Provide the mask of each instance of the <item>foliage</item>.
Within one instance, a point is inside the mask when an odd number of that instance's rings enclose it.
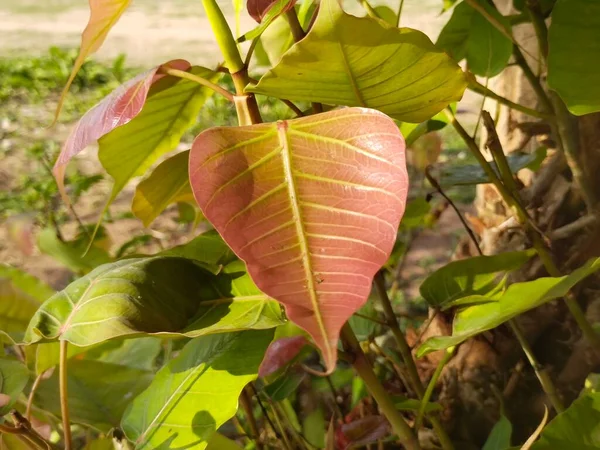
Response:
[[[525,203],[513,174],[524,168],[537,170],[547,157],[546,149],[505,157],[490,115],[483,115],[493,162],[485,160],[472,137],[458,121],[455,105],[468,86],[481,93],[473,75],[491,77],[504,71],[512,55],[525,72],[531,71],[512,35],[512,23],[533,20],[547,72],[552,101],[538,88],[543,112],[515,104],[485,88],[494,100],[548,121],[560,151],[571,152],[573,114],[596,112],[600,99],[595,84],[598,29],[591,1],[515,2],[524,15],[505,17],[490,3],[479,0],[444,1],[444,9],[455,7],[436,44],[420,31],[396,26],[402,11],[361,2],[367,16],[350,16],[337,0],[322,0],[318,8],[309,1],[248,1],[247,12],[260,24],[237,41],[250,40],[252,53],[243,55],[216,0],[202,1],[225,63],[207,69],[182,60],[170,60],[131,77],[120,59],[110,68],[87,61],[129,6],[130,0],[94,0],[78,55],[53,49],[50,58],[0,65],[11,91],[0,86],[0,101],[38,101],[43,95],[58,99],[58,109],[104,97],[78,120],[60,150],[51,140],[27,150],[43,167],[31,170],[31,182],[0,198],[3,218],[39,209],[37,247],[76,273],[76,279],[57,292],[11,265],[0,267],[0,330],[5,351],[0,360],[0,414],[5,415],[0,446],[13,445],[15,435],[36,448],[107,448],[114,444],[138,449],[239,448],[330,449],[401,443],[404,448],[418,450],[424,434],[445,450],[464,445],[443,421],[445,404],[436,402],[435,387],[444,368],[460,344],[508,322],[557,414],[532,449],[597,447],[598,395],[592,388],[565,410],[547,372],[543,371],[515,318],[561,297],[588,341],[600,340],[574,297],[574,288],[600,269],[600,258],[592,258],[565,274],[555,265],[549,239],[536,223],[538,205]],[[453,318],[450,335],[417,336],[416,358],[445,349],[427,385],[407,340],[407,321],[396,318],[399,309],[412,316],[395,279],[413,232],[434,223],[439,205],[419,197],[408,200],[407,145],[418,161],[411,170],[450,203],[444,187],[492,183],[526,238],[520,248],[454,261],[433,272],[420,286],[421,298],[432,310],[426,329],[437,316]],[[134,178],[139,178],[130,210],[148,227],[175,203],[186,215],[188,242],[138,254],[147,237],[131,236],[117,251],[111,250],[102,220],[114,200]],[[102,178],[68,173],[68,162],[97,141],[99,161],[114,183],[97,223],[80,223],[72,240],[60,234],[68,209]],[[446,157],[435,133],[451,125],[465,142],[478,166],[430,168]],[[496,424],[478,445],[486,450],[507,448],[519,437],[503,407]],[[582,175],[571,153],[564,159],[577,183]],[[259,80],[249,77],[249,67],[266,66]],[[584,210],[581,198],[574,196],[568,202],[575,211]],[[550,276],[527,275],[541,263]],[[573,56],[564,50],[571,35],[577,42]],[[35,421],[43,421],[54,433],[42,433]],[[553,15],[548,37],[544,32],[546,15]],[[234,2],[238,23],[243,3]]]

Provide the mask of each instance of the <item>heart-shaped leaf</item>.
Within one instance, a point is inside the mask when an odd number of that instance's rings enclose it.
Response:
[[[128,438],[135,443],[136,449],[175,448],[191,448],[202,450],[216,430],[236,413],[240,394],[245,385],[257,378],[258,368],[267,347],[273,336],[273,330],[265,330],[223,334],[198,338],[189,342],[178,355],[157,373],[151,385],[131,403],[122,420],[122,428]]]
[[[90,17],[87,25],[82,34],[81,42],[79,52],[68,80],[61,94],[55,115],[55,122],[59,115],[67,93],[76,75],[88,56],[98,50],[103,43],[110,30],[117,22],[129,5],[132,0],[90,0]]]
[[[73,422],[90,425],[104,432],[119,426],[120,421],[128,404],[151,383],[154,373],[125,366],[90,360],[71,359],[68,363],[68,397],[70,417]],[[34,404],[58,417],[61,417],[58,372],[56,369],[50,378],[41,382],[34,396]]]
[[[146,178],[137,185],[134,197],[132,203],[132,211],[144,224],[147,227],[165,210],[168,205],[178,202],[194,202],[194,200],[188,177],[188,167],[189,151],[184,151],[164,161]]]
[[[423,122],[439,112],[450,103],[460,99],[466,87],[466,80],[462,71],[445,53],[435,47],[426,35],[418,31],[406,28],[398,29],[387,26],[381,21],[370,18],[359,18],[346,14],[339,5],[337,0],[322,0],[317,20],[307,36],[286,53],[278,64],[261,78],[258,85],[248,87],[249,91],[292,100],[302,100],[336,105],[361,106],[377,109],[399,120],[411,122]]]
[[[73,283],[44,303],[32,319],[25,336],[25,343],[45,342],[53,340],[66,340],[78,346],[87,346],[118,337],[151,334],[196,336],[252,328],[260,329],[275,327],[283,322],[279,305],[258,290],[245,272],[243,264],[239,261],[232,262],[217,276],[202,268],[194,261],[178,257],[158,256],[159,257],[127,259],[101,266]]]
[[[484,295],[495,287],[499,273],[503,274],[508,271],[516,270],[535,255],[535,250],[509,252],[491,256],[480,256],[452,262],[442,267],[427,277],[420,287],[421,296],[433,307],[442,307],[446,304],[459,298],[475,295]]]
[[[469,70],[475,74],[481,76],[492,77],[500,73],[507,65],[511,55],[513,44],[509,38],[491,24],[488,19],[466,2],[462,2],[455,7],[451,17],[442,30],[436,44],[448,52],[457,62],[466,58]],[[491,16],[501,24],[505,26],[506,30],[510,30],[510,24],[506,18],[485,1],[478,1],[481,7]]]
[[[143,175],[160,156],[176,148],[186,130],[194,124],[205,101],[213,94],[212,90],[188,79],[176,78],[169,76],[158,80],[151,88],[140,112],[127,123],[112,130],[100,138],[98,156],[103,166],[115,182],[111,195],[112,200],[133,177]],[[193,67],[188,70],[191,74],[213,81],[218,80],[219,74],[202,67]]]
[[[554,299],[562,297],[575,285],[589,275],[600,269],[600,258],[589,260],[584,266],[563,277],[544,277],[531,281],[513,284],[502,294],[491,298],[480,295],[469,296],[462,299],[464,303],[471,303],[475,305],[460,309],[454,318],[452,336],[444,336],[432,337],[420,346],[417,352],[418,358],[431,352],[448,348],[459,344],[473,336],[496,327],[509,320],[525,312]]]
[[[544,429],[539,440],[530,448],[533,450],[594,450],[600,448],[600,393],[590,393],[574,401],[568,409],[554,418]]]
[[[165,76],[156,73],[161,66],[157,66],[132,79],[120,86],[86,113],[77,123],[67,139],[56,162],[53,170],[59,189],[64,200],[68,201],[64,185],[64,178],[66,166],[71,159],[91,144],[114,129],[131,121],[142,109],[152,84]],[[186,71],[190,66],[185,60],[174,60],[164,65]]]
[[[214,128],[201,133],[193,144],[190,156],[190,178],[195,197],[203,212],[231,247],[247,264],[249,273],[262,291],[284,304],[289,318],[310,334],[322,352],[329,372],[335,367],[339,332],[346,320],[365,303],[370,291],[372,278],[390,254],[405,205],[408,181],[405,164],[404,142],[394,121],[379,112],[360,108],[350,108],[293,120],[237,128]]]
[[[552,20],[549,30],[548,77],[548,86],[557,92],[573,114],[580,115],[589,114],[600,110],[600,85],[598,81],[600,74],[600,47],[598,43],[600,39],[600,3],[593,0],[558,0],[552,11]]]
[[[17,341],[21,340],[31,318],[42,303],[54,294],[53,290],[42,282],[34,277],[18,269],[5,264],[0,264],[0,335],[6,334],[11,341]]]
[[[12,407],[17,401],[19,396],[29,381],[29,373],[25,365],[19,361],[0,358],[0,417],[4,415],[10,411]]]

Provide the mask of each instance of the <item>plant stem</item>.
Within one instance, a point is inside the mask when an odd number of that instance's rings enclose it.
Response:
[[[538,76],[536,76],[529,65],[520,49],[515,45],[513,48],[513,55],[518,66],[520,67],[531,86],[534,90],[542,107],[546,112],[553,113],[553,108],[549,98],[546,92],[542,86]]]
[[[452,346],[446,350],[442,359],[437,366],[431,379],[422,398],[417,417],[415,423],[415,429],[419,429],[421,425],[426,409],[434,389],[438,381],[443,369],[452,357],[454,353],[456,347]]]
[[[45,373],[46,372],[41,372],[36,378],[32,386],[29,394],[27,403],[25,416],[28,421],[31,421],[31,412],[33,404],[33,400],[34,396]]]
[[[285,12],[286,19],[289,25],[295,42],[297,42],[304,38],[306,34],[305,33],[300,23],[295,9],[293,8]]]
[[[233,74],[244,69],[244,64],[241,58],[236,42],[229,26],[220,8],[215,0],[201,0],[218,45],[222,53],[229,72]]]
[[[61,411],[65,446],[65,450],[72,450],[72,440],[69,415],[68,398],[67,364],[67,357],[68,341],[64,340],[60,340],[59,365],[59,388]]]
[[[546,59],[548,55],[548,31],[539,0],[526,0],[526,7],[529,18],[533,25],[537,38],[539,47],[539,51],[542,58]]]
[[[487,96],[507,106],[530,116],[551,121],[555,120],[555,118],[552,114],[535,110],[511,101],[495,93],[485,86],[482,85],[474,79],[469,79],[469,83],[468,88],[473,91],[481,95]]]
[[[243,389],[240,398],[240,403],[241,403],[252,434],[252,438],[254,441],[257,449],[260,450],[263,448],[259,440],[260,435],[259,430],[253,412],[251,398],[246,389]]]
[[[407,450],[420,450],[419,443],[413,431],[393,403],[389,394],[383,387],[374,372],[369,361],[363,351],[351,327],[346,323],[342,329],[341,336],[345,350],[353,354],[355,358],[353,364],[354,368],[365,384],[367,388],[376,401],[381,412],[389,421],[394,431],[398,436],[401,442]]]
[[[541,366],[537,360],[519,325],[515,320],[510,320],[509,324],[519,343],[531,365],[541,385],[544,392],[545,392],[557,413],[560,413],[564,411],[564,407],[557,393],[556,388],[549,375]]]
[[[425,393],[425,389],[420,378],[413,358],[411,350],[399,325],[398,320],[394,312],[386,289],[384,276],[381,270],[375,276],[374,283],[388,324],[395,338],[400,353],[406,368],[411,386],[419,399],[422,399]],[[445,430],[436,417],[431,416],[430,421],[439,440],[444,450],[452,450],[455,448]]]
[[[175,77],[186,79],[197,83],[203,86],[207,87],[220,94],[232,102],[234,101],[233,94],[228,91],[220,86],[210,81],[198,76],[191,73],[176,69],[172,69],[164,66],[161,68],[161,72]]]

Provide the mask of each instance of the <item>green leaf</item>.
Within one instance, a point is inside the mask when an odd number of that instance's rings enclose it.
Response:
[[[439,179],[440,185],[445,188],[460,185],[470,185],[490,183],[489,179],[480,165],[463,165],[457,166],[453,166],[443,167]],[[513,152],[506,157],[512,172],[515,173],[525,168],[536,169],[546,157],[547,152],[545,147],[540,147],[535,152],[531,153]],[[496,173],[499,174],[495,162],[491,161],[490,164]]]
[[[494,256],[479,256],[451,262],[437,270],[425,279],[420,288],[420,294],[428,302],[430,306],[439,308],[459,298],[476,295],[485,295],[496,286],[499,273],[503,273],[517,269],[525,263],[535,255],[535,250],[502,253]]]
[[[586,264],[566,276],[560,277],[544,277],[531,281],[511,284],[506,291],[492,299],[478,294],[463,298],[477,304],[459,310],[454,319],[452,336],[442,336],[430,338],[420,346],[416,356],[421,357],[433,351],[444,349],[460,344],[472,336],[496,327],[505,322],[527,311],[542,305],[554,299],[562,297],[567,294],[570,289],[586,277],[600,269],[600,258],[589,260]]]
[[[49,342],[36,345],[35,350],[35,373],[38,375],[53,367],[58,366],[60,359],[60,346],[59,342]],[[79,347],[70,344],[67,348],[67,360],[81,354],[89,350],[89,348]]]
[[[158,334],[168,336],[184,335],[190,337],[252,328],[261,329],[274,327],[283,323],[280,306],[258,290],[247,275],[242,262],[236,261],[223,268],[222,273],[216,276],[198,266],[194,261],[177,257],[160,256],[148,258],[131,258],[102,266],[73,283],[43,304],[31,321],[25,337],[25,343],[45,342],[58,339],[68,341],[78,346],[88,346],[110,339],[125,336]]]
[[[405,138],[407,147],[411,147],[418,138],[430,132],[441,130],[449,123],[449,116],[443,111],[426,121],[418,124],[409,123],[405,122],[400,125],[400,129]]]
[[[206,448],[206,450],[241,450],[241,447],[234,441],[217,432],[215,432],[210,439]]]
[[[288,397],[295,392],[304,379],[306,374],[302,371],[290,370],[280,376],[274,381],[264,387],[264,391],[273,401],[278,402]]]
[[[53,290],[38,279],[18,269],[5,264],[0,264],[0,335],[6,334],[10,341],[16,342],[21,340],[30,320],[42,302],[54,294]]]
[[[99,158],[103,166],[115,181],[111,195],[112,201],[132,177],[143,175],[160,156],[176,148],[184,132],[194,124],[205,101],[212,95],[213,91],[189,79],[173,79],[173,77],[165,77],[154,84],[140,113],[126,124],[116,128],[99,139]],[[216,82],[219,75],[208,69],[201,67],[192,67],[188,73]]]
[[[466,58],[469,70],[475,74],[481,76],[492,77],[500,73],[506,66],[512,53],[512,44],[511,40],[491,24],[488,19],[466,2],[462,2],[456,6],[450,19],[440,33],[437,44],[441,48],[445,50],[458,62]],[[477,2],[507,30],[511,29],[509,21],[485,1],[480,0]]]
[[[597,450],[600,446],[600,393],[592,393],[583,396],[573,402],[571,406],[565,411],[554,418],[544,429],[540,437],[539,441],[532,446],[532,450]]]
[[[558,0],[552,12],[552,21],[549,29],[548,80],[549,87],[557,92],[573,114],[582,115],[600,111],[600,55],[600,2],[593,0]]]
[[[511,446],[512,425],[506,416],[502,415],[492,429],[484,445],[482,450],[506,450]]]
[[[262,330],[206,336],[192,340],[183,349],[179,355],[158,372],[149,388],[133,401],[123,417],[122,428],[128,438],[135,443],[138,450],[145,449],[192,448],[202,450],[216,430],[225,422],[235,415],[238,405],[238,398],[245,385],[256,379],[260,362],[273,336],[273,330]]]
[[[295,45],[283,56],[278,64],[261,78],[258,85],[248,87],[250,91],[286,99],[310,101],[336,105],[359,106],[377,109],[399,120],[411,122],[421,122],[430,118],[452,102],[460,99],[466,86],[464,74],[457,65],[433,45],[427,36],[420,32],[406,28],[398,29],[384,26],[381,21],[370,18],[359,18],[346,14],[335,0],[323,0],[315,25],[303,40]]]
[[[395,399],[394,404],[398,410],[407,411],[419,411],[421,406],[421,401],[417,399],[412,399],[404,397],[400,399]],[[425,408],[425,413],[427,414],[435,412],[442,411],[442,406],[438,403],[432,402],[428,402]]]
[[[224,266],[238,259],[216,231],[212,230],[204,233],[198,236],[186,244],[174,247],[161,253],[164,256],[175,256],[195,260],[209,265]]]
[[[326,424],[322,407],[318,407],[305,417],[302,422],[303,435],[309,443],[319,449],[324,448],[325,444]]]
[[[68,399],[71,422],[90,425],[104,432],[119,426],[120,420],[128,404],[151,383],[154,373],[119,365],[90,360],[71,359],[68,364]],[[58,380],[58,370],[55,370],[50,378],[41,382],[34,396],[34,404],[58,417],[61,413]]]
[[[146,178],[140,182],[136,188],[134,197],[132,203],[132,213],[141,220],[147,228],[171,203],[182,202],[195,203],[189,182],[188,173],[188,165],[189,151],[184,151],[164,161]]]
[[[27,384],[29,380],[29,373],[27,367],[19,361],[7,359],[0,359],[0,417],[6,414],[10,411]]]
[[[348,321],[358,340],[361,341],[366,341],[370,338],[383,334],[383,328],[380,324],[366,318],[353,315]],[[374,306],[372,299],[369,299],[357,312],[364,316],[365,316],[378,320],[378,314]]]
[[[109,341],[93,349],[87,351],[83,358],[107,363],[120,364],[125,366],[142,370],[153,371],[155,368],[155,361],[162,349],[162,339],[154,337],[143,337],[138,338]]]
[[[49,228],[41,230],[38,236],[38,247],[42,253],[48,254],[74,272],[79,273],[86,273],[101,265],[111,261],[110,255],[103,249],[93,244],[87,253],[88,239],[84,238],[79,238],[73,241],[68,242],[64,242],[58,239],[54,230]]]

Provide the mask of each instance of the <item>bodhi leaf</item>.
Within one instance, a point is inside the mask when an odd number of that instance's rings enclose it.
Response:
[[[70,417],[73,422],[92,426],[104,432],[119,426],[121,418],[128,404],[151,383],[154,373],[120,365],[90,360],[71,359],[68,363],[68,397]],[[56,369],[50,378],[41,382],[34,396],[34,404],[60,418],[61,413],[58,378],[60,372]]]
[[[222,334],[197,338],[189,342],[178,355],[157,373],[151,385],[131,403],[122,420],[122,428],[127,438],[134,442],[136,450],[151,449],[191,448],[202,450],[216,430],[225,422],[235,415],[238,405],[238,398],[246,384],[256,379],[259,365],[266,349],[273,336],[273,330],[265,330]]]
[[[204,103],[213,94],[212,90],[188,79],[165,77],[152,86],[141,111],[129,122],[109,132],[100,139],[98,155],[103,166],[115,181],[111,195],[111,200],[119,193],[131,178],[141,175],[162,155],[176,148],[186,130],[194,124]],[[188,71],[193,75],[214,81],[219,77],[214,71],[201,67],[193,67]]]
[[[66,340],[78,346],[88,346],[113,338],[149,334],[196,336],[251,328],[260,329],[275,327],[283,322],[279,305],[256,289],[246,273],[241,261],[235,261],[223,268],[222,273],[217,276],[200,267],[193,261],[179,257],[159,256],[148,258],[132,258],[101,266],[73,283],[44,303],[32,319],[25,336],[25,343],[46,342],[53,340]]]
[[[450,19],[442,30],[437,41],[437,45],[448,52],[457,62],[466,58],[469,70],[475,74],[481,76],[492,77],[500,73],[506,66],[512,53],[513,44],[509,38],[491,24],[488,19],[466,2],[462,2],[456,6]],[[506,29],[510,31],[510,24],[506,18],[485,1],[481,0],[477,2]]]
[[[562,297],[575,285],[589,275],[600,269],[600,258],[589,260],[584,266],[563,277],[544,277],[531,281],[511,284],[501,295],[491,298],[479,295],[468,296],[461,300],[465,303],[474,303],[474,305],[460,309],[454,318],[452,336],[439,336],[428,339],[417,351],[417,356],[421,357],[431,352],[448,348],[459,344],[473,336],[496,327],[509,320],[525,312],[542,305],[554,299]]]
[[[286,52],[279,63],[262,77],[257,85],[248,87],[248,91],[293,100],[302,100],[336,105],[359,106],[377,109],[399,120],[411,122],[422,122],[439,112],[450,103],[461,98],[466,86],[466,80],[462,71],[445,53],[437,49],[425,34],[408,28],[399,29],[386,26],[382,21],[368,17],[358,18],[345,13],[336,0],[323,0],[318,17],[313,27],[305,38]]]
[[[64,185],[64,179],[66,166],[71,159],[87,147],[112,130],[131,121],[142,109],[152,84],[165,76],[157,73],[161,66],[157,66],[132,79],[120,86],[91,109],[79,120],[71,132],[60,153],[53,169],[54,174],[61,194],[64,200],[68,201]],[[190,66],[185,60],[174,60],[163,65],[186,71]]]
[[[52,289],[36,278],[18,269],[5,264],[0,264],[0,335],[6,334],[12,342],[21,340],[31,318],[43,302],[55,293]]]
[[[146,228],[165,210],[168,205],[178,202],[194,202],[193,196],[187,174],[188,168],[189,151],[184,151],[164,161],[146,178],[137,185],[132,203],[132,213],[141,220]]]
[[[322,351],[328,372],[335,368],[339,331],[348,318],[364,304],[370,292],[372,277],[386,261],[392,249],[405,205],[408,184],[404,142],[394,122],[380,112],[359,108],[349,108],[288,121],[235,128],[214,128],[201,133],[193,144],[190,157],[190,178],[195,197],[204,214],[236,254],[246,262],[251,276],[261,290],[285,305],[288,318],[308,332]]]
[[[600,448],[600,393],[591,393],[581,397],[573,402],[571,406],[565,411],[557,416],[546,426],[541,434],[539,441],[534,444],[530,449],[535,450],[595,450]]]
[[[90,0],[90,17],[87,25],[82,35],[79,53],[75,61],[73,69],[61,94],[55,115],[55,122],[59,115],[67,93],[77,73],[84,63],[86,58],[91,54],[98,50],[103,43],[110,30],[117,22],[132,0]]]
[[[420,295],[433,307],[442,307],[446,304],[458,298],[474,295],[484,295],[496,286],[496,281],[500,272],[504,273],[508,271],[516,270],[535,255],[535,250],[509,252],[491,256],[479,256],[451,262],[428,276],[420,286]]]
[[[582,115],[600,111],[600,86],[598,82],[600,75],[600,22],[600,2],[593,0],[558,0],[552,12],[552,21],[549,29],[548,80],[549,87],[557,92],[573,114]],[[585,25],[581,22],[585,17]]]
[[[16,360],[0,359],[0,417],[8,413],[16,402],[19,396],[29,381],[29,373],[25,365]]]

